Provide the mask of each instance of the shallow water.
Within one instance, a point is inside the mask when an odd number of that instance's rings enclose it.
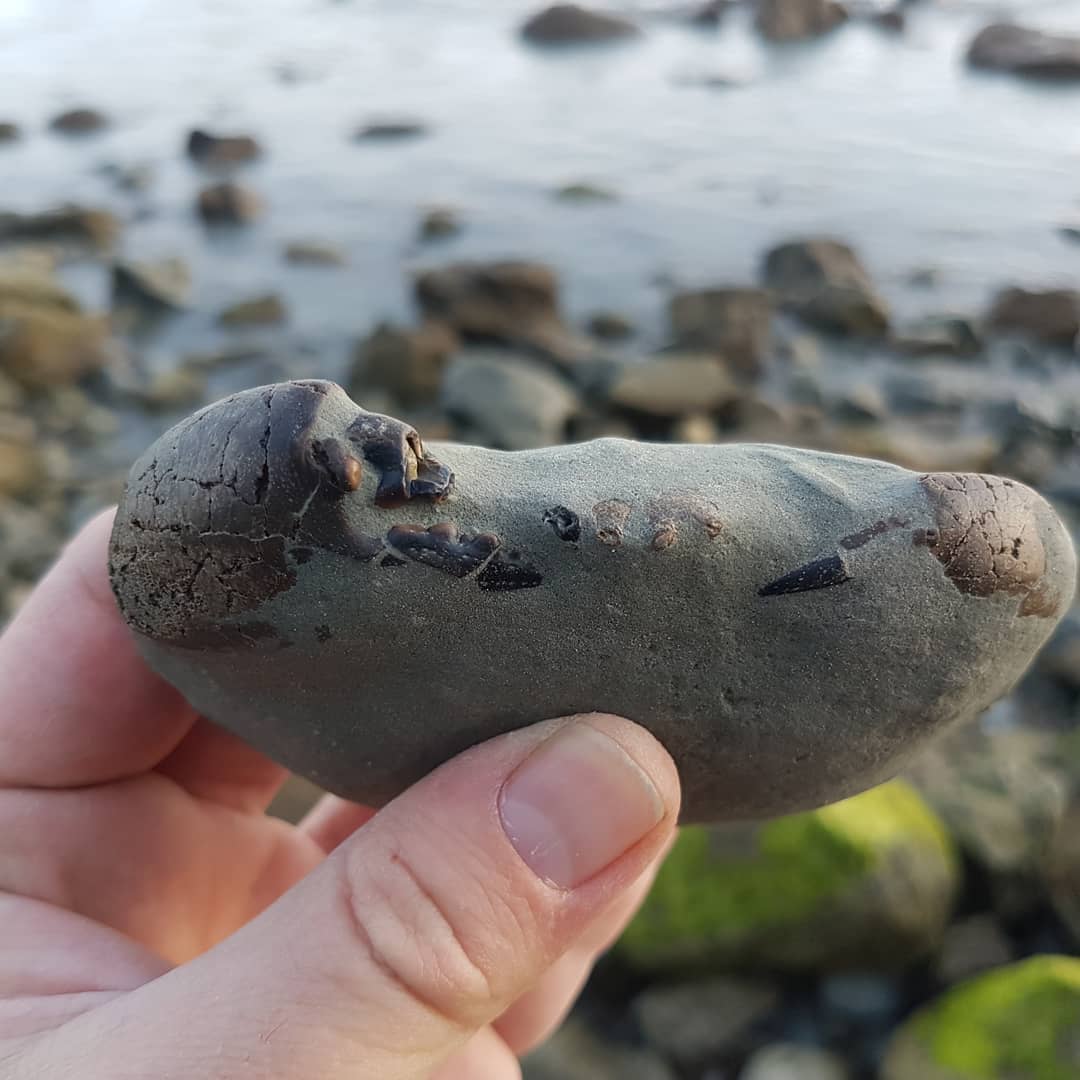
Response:
[[[568,303],[575,312],[604,304],[654,311],[662,297],[657,274],[686,283],[751,279],[766,245],[795,233],[831,232],[852,238],[900,309],[920,310],[929,300],[903,283],[909,270],[929,263],[941,268],[944,285],[932,304],[975,305],[1002,282],[1074,282],[1080,275],[1080,246],[1056,235],[1055,222],[1080,214],[1080,86],[1048,86],[968,72],[960,60],[965,44],[996,9],[987,5],[915,6],[904,37],[851,24],[823,42],[783,48],[758,43],[740,11],[715,33],[649,17],[645,39],[621,47],[551,55],[520,44],[515,28],[539,0],[188,0],[8,0],[0,5],[0,53],[9,91],[4,109],[32,133],[0,156],[4,204],[29,210],[58,199],[105,201],[152,215],[127,229],[124,249],[132,255],[183,254],[196,266],[199,300],[209,307],[272,285],[287,290],[296,329],[315,335],[362,328],[373,316],[405,312],[408,296],[403,267],[458,255],[520,254],[550,259],[565,273]],[[245,235],[207,240],[189,210],[200,178],[180,152],[193,125],[255,132],[270,152],[247,176],[272,206],[265,223]],[[347,272],[282,267],[280,243],[305,236],[332,238],[348,246],[353,263]],[[464,237],[421,252],[414,242],[417,207],[434,201],[458,204],[469,221]],[[430,136],[403,143],[354,146],[347,135],[369,116],[415,114],[432,126]],[[48,116],[78,102],[108,111],[115,126],[104,136],[71,140],[43,132]],[[102,161],[154,163],[159,178],[144,203],[117,195],[93,169]],[[565,206],[549,197],[552,187],[581,178],[612,186],[622,197],[611,205]],[[1036,25],[1080,29],[1080,4],[1070,0],[1022,4],[1023,18]],[[697,73],[729,74],[746,84],[721,90],[685,85]]]

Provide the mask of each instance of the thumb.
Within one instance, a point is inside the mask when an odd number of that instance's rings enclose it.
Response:
[[[334,1080],[420,1080],[506,1010],[661,853],[677,822],[678,780],[672,760],[652,736],[627,720],[592,714],[540,724],[478,746],[440,768],[378,813],[311,874],[249,925],[207,954],[97,1012],[121,1009],[111,1019],[124,1025],[123,1054],[106,1064],[99,1059],[107,1040],[96,1041],[94,1058],[111,1080],[139,1077],[317,1077]],[[133,1053],[133,1045],[155,1059],[152,1071]]]

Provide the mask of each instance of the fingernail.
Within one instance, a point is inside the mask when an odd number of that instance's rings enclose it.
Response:
[[[587,723],[574,721],[559,731],[521,763],[505,784],[498,803],[503,828],[516,851],[535,874],[556,887],[571,890],[597,874],[654,828],[664,816],[664,804],[651,779],[615,740]]]

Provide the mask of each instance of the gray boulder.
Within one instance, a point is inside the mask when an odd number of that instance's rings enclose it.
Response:
[[[766,256],[763,267],[763,281],[778,297],[782,305],[810,324],[830,332],[869,338],[881,337],[886,333],[889,323],[889,307],[877,292],[867,272],[851,247],[834,239],[819,238],[786,243],[771,250]]]
[[[996,331],[1025,337],[1044,344],[1069,348],[1075,347],[1080,330],[1080,290],[1066,289],[1032,290],[1015,287],[1003,290],[996,297],[987,315],[987,323]]]
[[[968,49],[967,58],[969,64],[976,68],[1009,72],[1029,76],[1056,79],[1080,79],[1080,37],[1042,32],[1012,24],[998,23],[986,27],[976,35]]]
[[[556,4],[529,18],[523,26],[521,32],[524,39],[531,43],[550,46],[561,45],[608,43],[638,36],[641,31],[633,22],[619,15],[585,8],[575,4]]]
[[[669,317],[674,341],[679,348],[715,351],[728,363],[733,371],[751,375],[760,374],[767,357],[771,339],[772,300],[766,289],[727,287],[681,292],[672,298],[669,308]]]
[[[836,28],[848,19],[848,12],[844,5],[834,0],[757,0],[756,26],[761,34],[768,39],[777,42],[786,42],[818,37]]]
[[[523,450],[552,445],[564,441],[567,423],[580,407],[578,396],[566,381],[543,366],[523,358],[496,352],[472,352],[452,359],[442,376],[441,407],[468,436],[486,446],[507,450]]]

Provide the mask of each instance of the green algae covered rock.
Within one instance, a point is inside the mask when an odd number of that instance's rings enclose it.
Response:
[[[883,1080],[1073,1080],[1080,1075],[1080,959],[1062,956],[1042,956],[1004,967],[957,986],[914,1015],[895,1035],[885,1057]]]
[[[661,871],[647,902],[621,940],[623,958],[641,970],[683,971],[717,966],[760,967],[797,971],[833,967],[898,967],[932,950],[944,929],[957,885],[957,865],[948,835],[935,815],[908,784],[898,781],[821,809],[756,826],[686,827]]]

